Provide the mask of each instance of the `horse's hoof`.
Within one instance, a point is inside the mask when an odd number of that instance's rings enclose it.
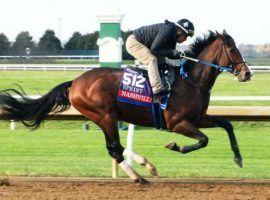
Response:
[[[140,179],[140,184],[145,185],[151,184],[150,183],[150,182],[143,178]]]
[[[153,164],[148,161],[147,160],[145,166],[146,168],[148,173],[153,176],[158,176],[158,174],[156,168]]]
[[[241,168],[243,167],[243,163],[241,158],[237,157],[235,157],[234,160],[237,165]]]
[[[172,142],[168,143],[166,146],[165,144],[165,148],[172,150],[172,148],[177,144],[175,142]]]
[[[136,183],[138,183],[142,185],[146,185],[150,184],[150,182],[143,178],[140,178],[133,181]]]
[[[180,147],[175,143],[177,142],[172,142],[170,143],[166,145],[165,144],[165,148],[170,149],[170,150],[180,152]]]
[[[10,183],[8,178],[4,178],[3,180],[0,180],[0,186],[10,186]]]

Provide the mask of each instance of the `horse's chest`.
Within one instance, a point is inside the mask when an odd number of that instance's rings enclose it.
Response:
[[[201,117],[204,113],[205,109],[208,105],[209,99],[210,98],[205,95],[203,95],[199,92],[191,89],[189,92],[185,91],[177,94],[174,99],[176,101],[172,101],[171,103],[172,111],[173,109],[177,110],[177,115],[175,116],[179,116],[181,120],[182,119],[188,119],[191,121],[195,122],[199,121]]]
[[[184,113],[182,114],[186,115],[184,116],[190,120],[195,121],[199,121],[199,120],[204,112],[205,108],[205,105],[201,99],[199,100],[200,99],[195,99],[193,100],[192,100],[187,103],[185,108],[184,109]]]
[[[186,115],[190,116],[190,118],[198,118],[198,116],[200,116],[202,112],[203,108],[201,105],[198,105],[194,104],[190,106],[190,108],[186,110]]]

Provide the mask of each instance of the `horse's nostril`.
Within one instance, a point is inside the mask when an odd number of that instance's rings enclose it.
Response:
[[[245,75],[246,77],[251,75],[251,73],[249,72],[245,72]]]

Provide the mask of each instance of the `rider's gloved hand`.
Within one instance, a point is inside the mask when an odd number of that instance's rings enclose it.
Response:
[[[195,57],[194,54],[193,55],[190,51],[186,50],[183,52],[186,57],[190,57],[194,58]]]
[[[175,59],[179,59],[184,58],[182,56],[190,57],[194,58],[195,57],[194,54],[193,55],[190,51],[186,50],[183,51],[173,50],[173,56]]]
[[[180,56],[181,54],[182,53],[177,50],[173,50],[172,54],[175,60],[176,59],[180,59],[181,57]]]

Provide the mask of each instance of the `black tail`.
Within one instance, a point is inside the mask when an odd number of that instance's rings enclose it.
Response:
[[[43,120],[47,117],[50,112],[57,113],[62,112],[68,109],[71,105],[69,101],[68,96],[69,89],[73,81],[68,81],[57,86],[45,95],[37,99],[33,99],[28,97],[23,91],[21,92],[17,90],[13,89],[8,89],[0,92],[0,112],[4,119],[8,120],[12,120],[21,121],[25,126],[30,127],[34,129],[38,128]],[[12,94],[18,95],[19,98],[12,96]]]

